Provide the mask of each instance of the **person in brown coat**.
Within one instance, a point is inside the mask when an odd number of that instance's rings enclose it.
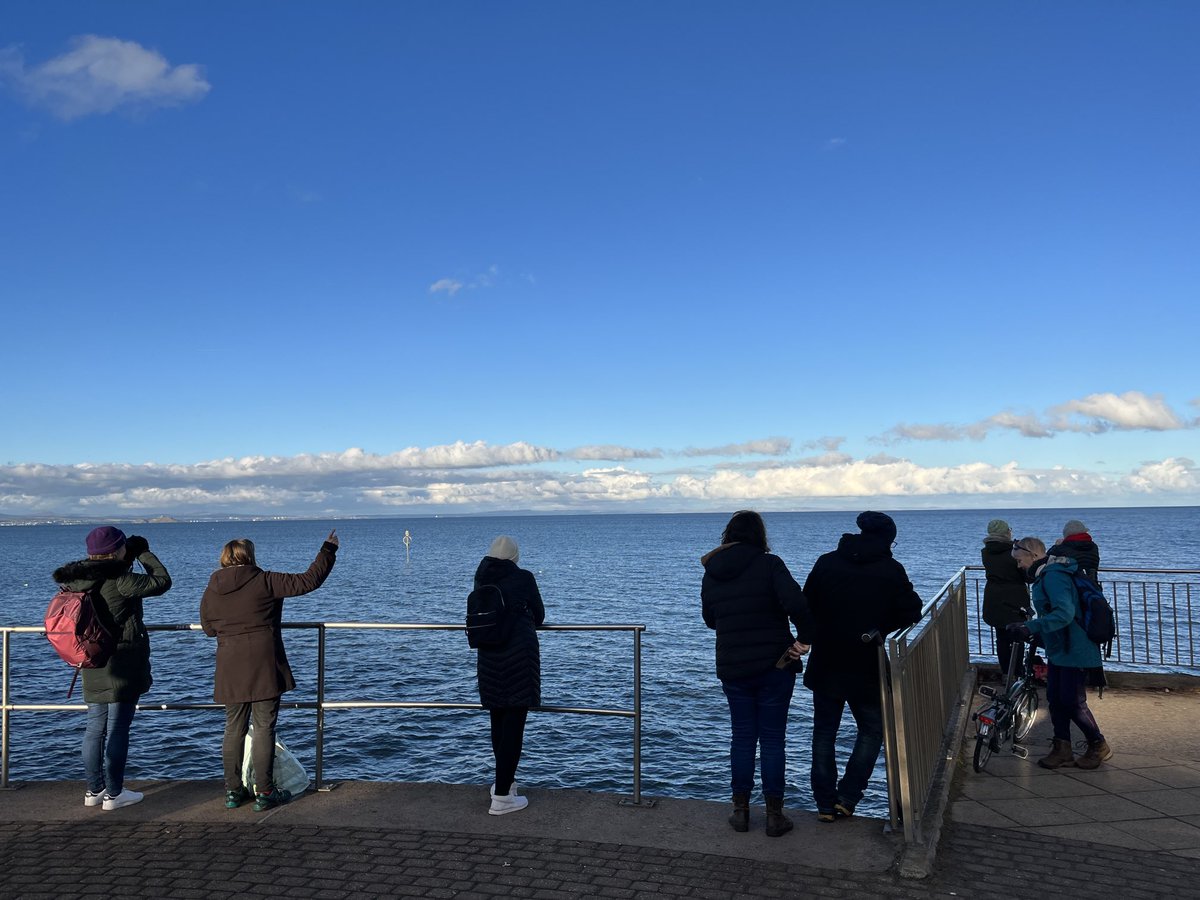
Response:
[[[281,621],[284,598],[308,594],[321,586],[333,568],[339,543],[335,530],[331,532],[307,571],[299,575],[264,571],[256,565],[253,542],[243,539],[229,541],[220,556],[221,568],[212,574],[201,601],[200,616],[204,633],[218,639],[213,700],[226,705],[226,724],[222,749],[227,808],[235,809],[251,798],[248,786],[242,784],[243,747],[251,714],[254,724],[251,753],[256,777],[254,810],[261,811],[289,802],[291,793],[273,784],[275,733],[281,695],[296,687],[282,641]]]

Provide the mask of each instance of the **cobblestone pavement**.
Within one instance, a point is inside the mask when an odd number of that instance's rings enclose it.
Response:
[[[467,836],[429,831],[283,825],[226,825],[206,823],[108,823],[101,828],[85,823],[0,823],[0,894],[6,898],[146,897],[152,898],[289,897],[300,898],[405,897],[456,898],[523,897],[702,898],[771,897],[890,898],[1030,896],[1076,898],[1200,898],[1196,861],[965,824],[947,826],[934,874],[922,881],[907,881],[888,873],[846,872],[688,852],[531,837]]]

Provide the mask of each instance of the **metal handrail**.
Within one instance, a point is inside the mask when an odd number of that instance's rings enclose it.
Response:
[[[325,710],[348,709],[448,709],[481,710],[482,704],[432,701],[325,701],[325,662],[326,632],[331,630],[420,631],[465,631],[465,624],[425,623],[283,622],[284,629],[316,629],[318,638],[316,701],[283,701],[280,708],[316,710],[315,774],[314,781],[317,790],[325,790],[323,766]],[[647,629],[644,624],[563,624],[538,626],[538,631],[583,632],[626,631],[633,633],[633,709],[607,709],[583,707],[541,706],[531,708],[540,712],[623,717],[633,719],[633,805],[641,806],[641,635]],[[10,713],[16,711],[78,711],[87,709],[86,704],[14,704],[9,702],[10,670],[10,636],[19,633],[45,634],[45,628],[34,626],[0,626],[2,644],[0,669],[0,789],[9,787],[9,751]],[[137,710],[149,711],[223,709],[225,705],[214,703],[179,703],[139,704]],[[193,623],[148,625],[147,631],[201,631],[201,626]]]

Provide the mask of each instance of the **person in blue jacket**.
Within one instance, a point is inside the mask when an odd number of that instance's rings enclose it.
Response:
[[[1053,744],[1051,753],[1037,762],[1042,767],[1052,769],[1067,766],[1093,770],[1113,755],[1087,703],[1086,694],[1087,671],[1101,664],[1100,647],[1089,639],[1083,627],[1077,620],[1078,597],[1072,576],[1079,566],[1074,559],[1063,556],[1048,556],[1043,542],[1035,537],[1026,537],[1014,543],[1012,554],[1032,585],[1031,603],[1037,618],[1027,623],[1012,623],[1007,630],[1026,641],[1037,635],[1044,645],[1048,659],[1047,700],[1053,727]],[[1071,722],[1079,728],[1087,742],[1087,751],[1076,759],[1072,753]]]

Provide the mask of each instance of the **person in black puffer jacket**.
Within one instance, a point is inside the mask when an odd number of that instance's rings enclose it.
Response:
[[[491,739],[495,762],[495,781],[491,788],[490,815],[500,815],[526,808],[529,799],[518,795],[515,776],[521,753],[528,710],[541,704],[540,685],[540,650],[535,628],[543,624],[545,616],[544,605],[533,573],[518,567],[519,549],[511,537],[499,536],[492,543],[474,575],[474,586],[493,585],[499,588],[504,598],[506,640],[499,646],[478,648],[477,677],[481,705],[490,712]]]
[[[918,621],[922,605],[902,565],[892,557],[891,547],[897,533],[894,521],[883,512],[866,511],[856,518],[861,534],[843,534],[836,551],[820,556],[803,587],[816,623],[812,657],[803,683],[813,691],[813,722],[811,784],[820,822],[833,822],[838,815],[850,817],[864,794],[882,746],[883,735],[878,654],[876,644],[864,642],[862,637],[875,631],[884,636]],[[839,783],[835,752],[837,735],[845,706],[849,705],[857,727],[856,742]]]
[[[789,708],[797,672],[802,669],[801,657],[811,642],[811,625],[806,597],[782,560],[769,552],[764,522],[757,512],[739,511],[732,516],[722,535],[722,545],[701,558],[705,571],[701,586],[702,614],[706,625],[716,631],[716,670],[729,704],[731,720],[730,768],[734,810],[728,821],[737,832],[749,830],[749,796],[753,786],[756,748],[761,748],[762,788],[767,810],[766,834],[778,837],[792,828],[792,822],[783,812],[786,761],[785,738]],[[788,619],[795,625],[799,636],[794,638]]]
[[[1024,622],[1033,616],[1029,601],[1029,592],[1024,572],[1020,569],[1012,555],[1013,541],[1011,530],[1007,522],[1001,519],[994,519],[989,522],[981,556],[986,575],[982,614],[984,622],[994,629],[995,647],[1001,673],[1008,672],[1014,641],[1006,630],[1008,624]],[[1017,678],[1023,673],[1023,660],[1017,659]]]

